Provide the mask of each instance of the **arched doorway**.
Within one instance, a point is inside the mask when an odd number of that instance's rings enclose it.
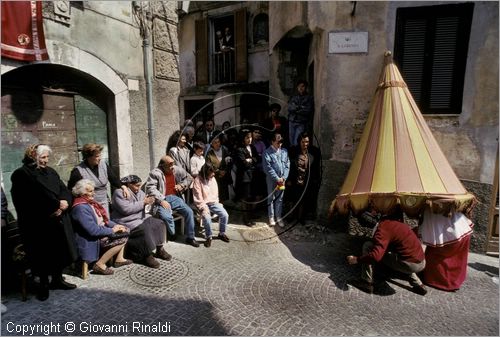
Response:
[[[308,74],[309,51],[312,38],[312,33],[307,27],[297,26],[291,30],[277,43],[275,48],[279,56],[279,63],[278,70],[279,82],[281,90],[285,95],[290,96],[294,94],[296,82],[300,79],[309,80],[313,74]]]
[[[15,169],[20,166],[24,151],[27,145],[35,143],[44,143],[50,145],[54,151],[49,165],[56,169],[65,183],[69,177],[69,172],[81,160],[78,150],[84,143],[93,142],[103,144],[105,148],[105,157],[107,157],[109,116],[108,111],[108,102],[114,96],[112,92],[98,80],[83,72],[66,66],[50,64],[36,64],[17,68],[2,75],[2,104],[1,112],[2,150],[1,157],[2,175],[4,186],[8,199],[10,199],[10,176]]]

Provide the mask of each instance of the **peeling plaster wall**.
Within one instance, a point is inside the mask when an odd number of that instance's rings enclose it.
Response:
[[[277,72],[279,61],[276,45],[287,33],[296,27],[305,25],[314,34],[308,58],[315,63],[314,92],[316,110],[314,123],[324,159],[324,183],[320,192],[318,215],[326,220],[327,210],[341,185],[347,171],[345,166],[352,160],[367,118],[371,102],[383,63],[384,50],[393,51],[397,8],[451,4],[447,1],[421,2],[417,1],[403,2],[357,2],[355,15],[351,16],[353,2],[342,1],[338,2],[270,2],[270,45],[273,49],[270,58],[270,94],[288,101],[281,91]],[[482,184],[492,184],[498,140],[498,2],[475,2],[464,88],[463,110],[459,116],[424,116],[443,151],[460,179],[467,179]],[[328,54],[328,33],[334,31],[368,31],[368,54]],[[486,218],[481,225],[485,227]]]

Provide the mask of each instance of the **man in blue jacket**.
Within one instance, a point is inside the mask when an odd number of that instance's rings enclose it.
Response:
[[[287,150],[282,147],[283,139],[280,133],[274,133],[271,139],[271,144],[264,152],[263,158],[264,160],[264,171],[266,175],[266,179],[268,196],[268,207],[269,225],[274,226],[277,220],[279,227],[284,227],[284,223],[282,219],[282,210],[283,198],[285,186],[285,182],[288,177],[290,169],[290,162]]]

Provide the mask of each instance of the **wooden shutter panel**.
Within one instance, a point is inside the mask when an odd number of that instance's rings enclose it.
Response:
[[[426,32],[427,20],[425,19],[409,19],[404,24],[404,38],[402,50],[401,69],[404,79],[408,86],[416,103],[420,104],[422,96],[422,90],[424,69],[425,57]]]
[[[457,45],[459,21],[459,17],[444,17],[442,18],[436,18],[435,27],[434,53],[433,54],[432,73],[429,100],[429,105],[430,109],[452,109],[454,100],[453,99],[454,79],[456,64]]]
[[[234,18],[235,44],[235,80],[238,82],[247,81],[247,42],[246,35],[247,37],[246,13],[246,9],[244,8],[235,12]]]
[[[208,72],[208,30],[207,17],[200,20],[196,20],[195,25],[195,43],[196,65],[196,85],[208,85],[209,81]]]
[[[395,56],[403,76],[408,85],[411,92],[422,113],[450,113],[457,114],[461,112],[462,106],[464,80],[472,16],[474,7],[473,2],[463,4],[443,5],[409,8],[398,8],[397,13]]]

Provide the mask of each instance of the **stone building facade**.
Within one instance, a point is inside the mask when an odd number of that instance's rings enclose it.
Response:
[[[391,51],[434,135],[457,175],[468,189],[477,195],[479,202],[474,215],[476,230],[473,245],[477,251],[484,251],[492,194],[498,146],[498,2],[384,1],[331,1],[325,2],[271,1],[267,2],[180,2],[179,37],[181,84],[180,108],[182,119],[213,110],[217,124],[230,119],[232,126],[244,119],[252,121],[261,119],[264,101],[282,103],[284,115],[288,98],[292,93],[297,79],[303,78],[309,81],[315,104],[314,124],[316,143],[321,149],[323,158],[323,182],[319,197],[318,213],[320,221],[326,222],[328,208],[343,182],[363,130],[382,65],[385,50]],[[246,76],[223,84],[214,79],[214,60],[207,62],[206,55],[213,57],[218,23],[229,16],[235,31],[240,31],[240,49],[246,50],[245,64]],[[256,42],[255,31],[260,18],[267,18],[268,37]],[[255,94],[250,104],[240,92],[257,88],[256,92],[268,96],[260,101]]]
[[[70,170],[82,159],[78,150],[84,143],[91,142],[102,143],[105,147],[104,155],[120,176],[134,173],[146,179],[152,163],[156,164],[164,152],[168,137],[179,125],[178,99],[179,93],[179,83],[176,2],[88,1],[55,1],[43,3],[43,26],[50,60],[41,62],[22,62],[2,57],[2,177],[6,191],[10,191],[10,173],[20,165],[25,146],[31,143],[46,143],[52,146],[54,151],[50,164],[57,169],[64,181],[68,179]],[[145,78],[145,70],[148,66],[144,60],[144,31],[149,34],[150,53],[151,95],[149,97]],[[149,134],[152,138],[153,148],[149,146]],[[148,110],[148,97],[151,98],[151,109]],[[147,123],[150,110],[152,123]]]

